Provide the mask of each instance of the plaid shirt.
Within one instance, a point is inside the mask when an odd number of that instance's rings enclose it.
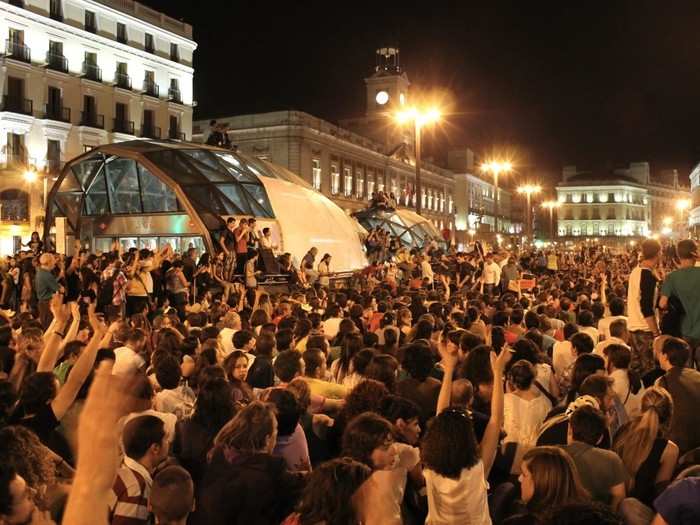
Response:
[[[152,481],[151,475],[144,466],[129,457],[125,457],[122,465],[117,472],[117,475],[109,496],[109,515],[110,525],[146,525],[149,521],[148,501],[150,496]]]

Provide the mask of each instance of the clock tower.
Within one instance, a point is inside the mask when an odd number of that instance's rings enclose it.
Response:
[[[365,79],[366,89],[366,117],[378,117],[387,113],[399,111],[401,107],[408,104],[408,93],[410,83],[407,76],[401,69],[399,48],[394,47],[384,47],[376,50],[375,59],[376,57],[375,71],[371,76]]]

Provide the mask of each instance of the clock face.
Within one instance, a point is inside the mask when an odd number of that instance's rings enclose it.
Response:
[[[385,105],[389,100],[389,95],[386,91],[382,90],[377,93],[375,99],[378,105]]]

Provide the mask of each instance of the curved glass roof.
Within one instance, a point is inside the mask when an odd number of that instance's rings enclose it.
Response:
[[[52,189],[51,216],[65,216],[70,226],[77,232],[80,216],[99,216],[182,213],[186,208],[180,200],[183,196],[200,216],[215,217],[234,215],[275,218],[266,190],[259,177],[281,178],[279,174],[264,163],[230,151],[192,144],[188,145],[154,141],[131,141],[100,146],[69,163]],[[180,198],[171,181],[181,189]]]
[[[384,210],[369,208],[352,214],[365,229],[370,230],[376,227],[380,227],[392,235],[398,237],[403,246],[421,248],[426,244],[434,240],[440,242],[444,242],[435,228],[426,218],[408,210]]]

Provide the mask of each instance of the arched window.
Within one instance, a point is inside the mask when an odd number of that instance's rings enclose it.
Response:
[[[29,197],[28,193],[17,189],[10,189],[0,192],[0,219],[4,221],[29,221]]]

